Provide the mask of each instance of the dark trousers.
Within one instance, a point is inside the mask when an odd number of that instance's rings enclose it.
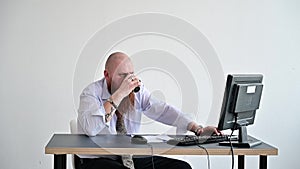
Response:
[[[157,156],[152,156],[154,157],[133,158],[135,169],[191,169],[191,166],[186,162],[180,160],[163,157]],[[74,160],[75,158],[75,168],[78,169],[128,169],[128,168],[124,166],[120,157],[116,160],[114,160],[106,158],[99,158],[93,159],[79,158],[79,157],[75,155]],[[152,161],[154,162],[153,164]]]

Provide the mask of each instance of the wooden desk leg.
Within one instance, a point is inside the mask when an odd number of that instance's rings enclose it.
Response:
[[[238,169],[244,169],[245,163],[245,156],[243,155],[238,155]]]
[[[66,154],[58,154],[60,155],[55,154],[54,157],[54,169],[66,169]]]
[[[267,156],[261,155],[260,156],[259,169],[267,169]]]

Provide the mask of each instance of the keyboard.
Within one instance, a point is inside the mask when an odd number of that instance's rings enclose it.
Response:
[[[175,136],[175,138],[173,138],[167,141],[168,144],[181,146],[185,146],[201,144],[216,143],[225,141],[229,141],[229,137],[232,140],[237,140],[237,136],[233,135],[234,136],[230,137],[230,135],[219,135],[203,136],[189,135],[185,135],[183,136]]]

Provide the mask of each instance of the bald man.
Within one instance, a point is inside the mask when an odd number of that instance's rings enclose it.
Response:
[[[139,79],[134,73],[134,68],[131,60],[126,54],[119,52],[111,54],[106,61],[104,73],[104,78],[89,85],[84,89],[80,97],[80,104],[78,112],[78,132],[90,136],[94,136],[100,134],[135,134],[140,133],[140,125],[142,114],[156,121],[169,125],[176,126],[178,130],[192,131],[197,135],[204,133],[214,133],[219,134],[219,131],[214,127],[209,126],[203,127],[185,116],[181,111],[166,103],[152,99],[149,91],[144,86]],[[149,157],[133,157],[131,166],[125,164],[123,156],[113,156],[77,155],[75,158],[76,169],[124,169],[128,168],[143,169],[153,169],[153,162],[156,169],[170,168],[173,169],[190,169],[191,167],[188,163],[183,161],[159,156]],[[136,87],[140,87],[139,91],[135,93],[133,91]]]

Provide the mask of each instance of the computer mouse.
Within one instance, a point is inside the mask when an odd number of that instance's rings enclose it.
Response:
[[[136,144],[147,144],[147,139],[140,135],[134,135],[131,139],[131,143]]]

